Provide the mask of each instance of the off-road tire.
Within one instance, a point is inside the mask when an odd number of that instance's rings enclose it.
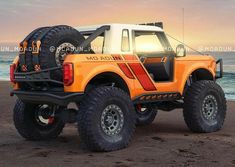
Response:
[[[39,29],[38,29],[32,37],[28,39],[30,40],[26,41],[28,42],[28,46],[25,53],[25,62],[27,66],[27,70],[29,71],[33,71],[34,69],[33,64],[33,60],[32,49],[33,51],[32,45],[31,45],[33,41],[35,41],[38,37],[40,35],[49,29],[51,27],[43,27]]]
[[[136,125],[139,126],[143,126],[150,125],[154,120],[158,112],[156,107],[151,107],[153,106],[150,105],[146,106],[146,110],[148,110],[143,112],[139,111],[138,107],[136,107],[136,112],[137,120]]]
[[[31,104],[22,102],[21,100],[17,100],[16,104],[15,104],[13,116],[14,124],[17,130],[21,136],[28,140],[44,140],[56,138],[62,131],[64,127],[65,124],[63,122],[60,118],[56,118],[55,122],[49,127],[45,127],[45,129],[42,129],[44,128],[38,126],[35,120],[34,112],[35,104]]]
[[[55,57],[56,48],[60,46],[60,44],[65,43],[71,43],[74,47],[78,47],[85,39],[77,30],[69,26],[63,25],[59,25],[61,26],[56,26],[54,27],[48,32],[47,33],[41,42],[41,47],[40,60],[41,68],[43,69],[57,66],[56,62]]]
[[[112,151],[121,149],[127,147],[130,142],[135,130],[136,118],[135,110],[131,100],[128,94],[122,90],[118,88],[112,87],[99,87],[94,89],[87,93],[80,105],[80,114],[78,115],[79,123],[78,129],[83,146],[85,146],[84,148],[88,149],[92,151]],[[106,107],[113,104],[116,105],[122,110],[123,114],[124,121],[123,126],[121,130],[118,134],[109,135],[102,129],[101,124],[102,119],[101,117],[103,112]]]
[[[207,80],[202,80],[194,83],[189,87],[186,93],[184,100],[184,112],[183,110],[184,119],[189,129],[194,132],[205,133],[214,132],[220,130],[222,127],[225,119],[226,113],[226,101],[224,93],[222,89],[216,82]],[[213,112],[215,113],[211,112],[211,116],[209,118],[210,113],[208,111],[208,115],[204,112],[208,110],[204,108],[204,106],[209,107],[210,111],[215,111]],[[207,104],[206,101],[210,102],[209,100],[214,103]]]

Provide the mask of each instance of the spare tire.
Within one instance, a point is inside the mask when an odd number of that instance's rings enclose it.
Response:
[[[38,56],[39,58],[39,62],[41,69],[46,69],[54,67],[58,67],[62,66],[64,60],[67,54],[70,54],[74,52],[77,48],[85,39],[77,30],[69,26],[64,25],[60,25],[58,26],[50,27],[46,27],[38,30],[30,39],[28,42],[30,44],[38,39],[38,37],[42,35],[43,33],[43,36],[41,40],[41,45],[40,52]],[[32,71],[33,69],[32,54],[32,49],[28,49],[26,53],[26,64],[28,67],[28,71]],[[51,71],[53,72],[51,76],[53,78],[58,80],[62,80],[62,73],[61,69],[56,71]]]
[[[28,42],[28,48],[26,49],[25,56],[25,62],[27,66],[27,70],[29,71],[33,71],[34,70],[32,58],[32,45],[31,47],[32,42],[36,40],[38,37],[40,35],[49,29],[51,27],[41,27],[43,28],[39,28],[35,31],[34,29],[35,33],[34,32],[33,36],[31,36],[27,42]]]

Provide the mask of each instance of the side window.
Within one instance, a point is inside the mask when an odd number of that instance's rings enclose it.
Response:
[[[130,51],[130,47],[129,36],[129,31],[126,29],[122,31],[122,38],[121,49],[123,52],[127,52]]]
[[[135,51],[138,56],[153,57],[161,57],[164,52],[165,51],[163,46],[160,40],[156,34],[155,32],[135,32],[134,38],[135,42]]]
[[[97,54],[102,54],[103,53],[104,41],[104,36],[98,36],[96,39],[91,42],[91,47],[93,51]]]
[[[97,37],[91,42],[91,49],[97,54],[102,54],[104,49],[104,35],[101,35]],[[85,35],[85,38],[88,38],[89,36],[90,35]]]

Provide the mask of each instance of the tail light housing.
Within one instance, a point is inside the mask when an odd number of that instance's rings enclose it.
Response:
[[[65,86],[67,86],[71,85],[74,81],[74,75],[73,64],[71,63],[64,63],[63,66],[63,81]]]
[[[13,83],[15,83],[15,78],[14,74],[16,70],[16,66],[17,67],[15,63],[14,63],[10,65],[10,81]]]

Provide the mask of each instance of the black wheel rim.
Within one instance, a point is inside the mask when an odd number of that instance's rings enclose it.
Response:
[[[36,122],[35,120],[35,123],[40,127],[48,127],[52,125],[54,122],[55,124],[55,109],[54,105],[53,107],[46,104],[42,105],[38,105],[35,109],[35,114],[34,114]]]
[[[120,133],[123,128],[124,122],[124,117],[122,109],[118,106],[114,104],[110,104],[112,105],[108,105],[102,112],[101,117],[101,127],[103,131],[105,134],[110,136],[117,135]]]
[[[149,112],[149,109],[147,107],[143,107],[139,108],[138,106],[137,110],[137,114],[138,113],[142,115],[144,115]]]
[[[204,99],[202,105],[202,115],[205,120],[209,123],[214,123],[216,120],[218,112],[218,104],[217,100],[214,95],[207,95]]]

